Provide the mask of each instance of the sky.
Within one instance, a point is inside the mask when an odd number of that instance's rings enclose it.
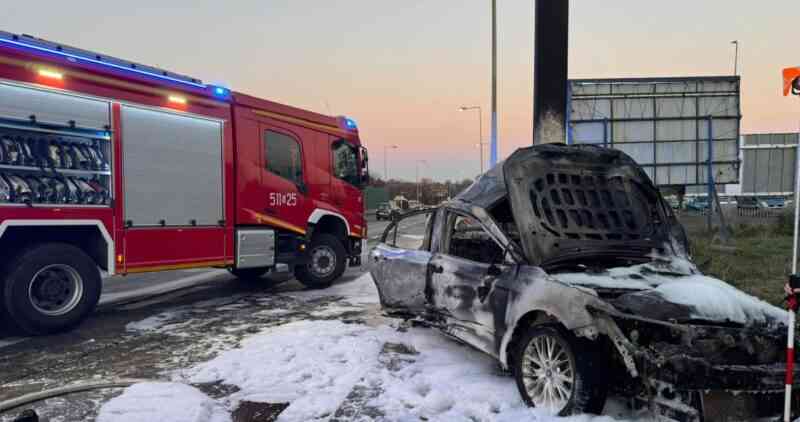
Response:
[[[458,112],[459,105],[483,107],[483,139],[489,138],[490,64],[490,0],[233,0],[140,0],[124,3],[95,0],[7,2],[0,18],[0,30],[25,33],[194,76],[209,82],[225,83],[238,91],[327,114],[352,116],[358,122],[363,143],[371,150],[371,171],[384,176],[384,150],[394,144],[386,159],[389,177],[413,180],[417,174],[439,180],[473,177],[479,170],[478,112]],[[780,69],[800,64],[795,0],[746,1],[742,0],[673,0],[666,2],[634,0],[571,0],[569,77],[580,78],[731,75],[735,54],[730,41],[739,40],[742,83],[742,133],[797,131],[800,124],[800,99],[781,97]],[[498,0],[499,140],[501,158],[531,143],[532,98],[533,0]]]

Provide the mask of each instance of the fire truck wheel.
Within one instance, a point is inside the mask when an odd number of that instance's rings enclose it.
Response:
[[[256,268],[238,269],[232,268],[228,270],[235,276],[241,280],[247,282],[258,282],[262,281],[262,277],[268,272],[269,268]]]
[[[310,246],[306,252],[306,264],[297,266],[295,270],[295,275],[298,280],[306,286],[310,288],[324,288],[328,287],[338,278],[342,275],[346,268],[346,252],[344,247],[338,239],[332,235],[323,233],[314,236]]]
[[[101,277],[95,262],[81,250],[69,244],[55,243],[46,243],[27,248],[11,259],[6,267],[3,289],[3,301],[5,311],[18,328],[28,334],[35,335],[49,334],[68,330],[78,324],[93,311],[99,299],[101,291]]]

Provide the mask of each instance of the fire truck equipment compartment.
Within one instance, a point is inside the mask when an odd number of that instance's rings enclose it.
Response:
[[[193,219],[198,226],[218,225],[223,219],[222,134],[223,125],[219,121],[182,114],[125,105],[122,109],[122,125],[124,165],[124,197],[125,219],[132,222],[133,226],[159,226],[162,219],[167,226],[190,226]]]
[[[239,269],[268,267],[275,265],[275,232],[271,230],[246,229],[237,231],[237,254],[236,267]]]
[[[90,129],[107,130],[110,124],[110,102],[29,87],[24,87],[0,82],[0,117],[27,122],[33,117],[37,123],[50,124],[64,126],[73,126]]]

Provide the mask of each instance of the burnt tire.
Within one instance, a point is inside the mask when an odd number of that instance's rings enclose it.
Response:
[[[244,282],[251,283],[259,283],[266,281],[262,278],[269,270],[269,268],[254,268],[240,269],[232,268],[228,271],[235,276],[240,280]]]
[[[604,385],[604,372],[602,368],[602,353],[587,340],[578,338],[562,329],[554,326],[536,326],[527,330],[518,342],[512,356],[513,372],[519,392],[528,406],[540,408],[549,414],[560,416],[584,413],[600,414],[604,406],[608,390]],[[546,397],[550,397],[549,404]]]
[[[80,249],[72,245],[60,243],[47,243],[29,247],[10,259],[5,266],[2,290],[4,315],[20,330],[29,335],[44,335],[66,331],[78,325],[94,310],[99,300],[102,288],[100,273],[94,261]]]
[[[315,289],[324,288],[328,287],[346,271],[346,251],[343,245],[335,236],[323,233],[314,236],[306,252],[305,261],[302,265],[298,265],[295,269],[295,275],[298,280],[307,287]]]

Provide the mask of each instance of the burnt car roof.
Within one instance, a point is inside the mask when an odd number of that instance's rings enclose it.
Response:
[[[628,259],[646,261],[653,251],[663,254],[678,253],[669,249],[678,244],[685,248],[685,233],[649,178],[634,160],[621,151],[590,145],[545,144],[519,149],[506,160],[482,175],[455,200],[490,210],[504,200],[508,199],[526,258],[534,265],[553,265],[559,262],[583,258]]]
[[[455,200],[460,201],[487,209],[491,209],[494,205],[507,196],[507,191],[504,178],[503,169],[504,162],[500,162],[499,164],[479,176],[474,183],[473,183],[458,195],[456,196]]]

